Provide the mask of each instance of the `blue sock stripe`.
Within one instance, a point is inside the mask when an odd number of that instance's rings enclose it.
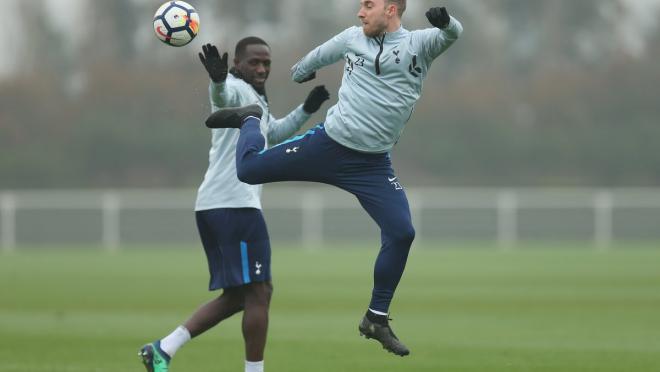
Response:
[[[242,241],[240,242],[241,254],[242,268],[243,276],[243,280],[244,284],[249,284],[251,281],[249,273],[248,255],[247,248],[247,243]]]

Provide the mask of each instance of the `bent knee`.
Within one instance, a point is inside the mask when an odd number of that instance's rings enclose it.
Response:
[[[402,245],[406,245],[410,246],[415,238],[416,232],[412,224],[407,224],[403,226],[400,226],[396,229],[385,233],[385,236],[390,240],[398,244]]]
[[[273,291],[273,287],[271,282],[255,282],[245,286],[245,298],[247,303],[262,303],[266,304],[270,303]]]
[[[237,163],[237,176],[240,181],[247,184],[252,185],[256,185],[261,183],[258,177],[258,172],[256,172],[250,167],[243,163]]]
[[[233,287],[231,288],[227,288],[223,290],[223,294],[219,298],[224,298],[231,307],[235,308],[240,311],[244,308],[244,296],[243,292],[240,287]]]

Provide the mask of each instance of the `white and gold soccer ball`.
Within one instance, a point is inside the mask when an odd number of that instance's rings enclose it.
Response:
[[[200,23],[199,13],[189,4],[183,1],[168,1],[161,6],[156,12],[153,23],[155,33],[158,39],[171,46],[180,47],[188,44],[196,37],[199,31]]]

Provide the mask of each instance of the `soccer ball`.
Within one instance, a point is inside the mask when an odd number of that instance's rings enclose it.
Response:
[[[158,39],[171,46],[180,47],[190,43],[197,35],[199,31],[200,19],[196,10],[188,3],[181,1],[168,1],[161,6],[156,12],[154,19],[154,30]]]

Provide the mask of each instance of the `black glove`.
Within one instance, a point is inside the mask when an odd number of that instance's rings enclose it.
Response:
[[[226,80],[228,72],[228,53],[224,53],[222,57],[220,57],[218,50],[213,44],[207,44],[202,46],[203,53],[199,53],[199,57],[202,63],[209,74],[210,78],[216,83],[220,83]]]
[[[450,17],[445,7],[435,7],[430,9],[426,12],[426,16],[431,24],[436,27],[440,29],[444,29],[449,26],[450,21]]]
[[[316,72],[312,72],[311,74],[306,77],[301,81],[299,83],[301,84],[315,79],[316,77]]]
[[[316,86],[309,94],[303,106],[304,111],[309,114],[312,114],[319,110],[319,109],[323,103],[330,98],[329,92],[326,90],[325,86],[321,85],[322,86]]]

